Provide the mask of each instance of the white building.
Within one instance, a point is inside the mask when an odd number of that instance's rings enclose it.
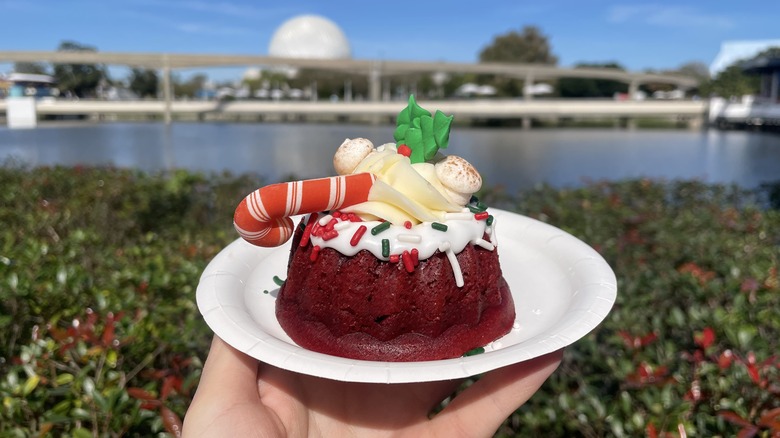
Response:
[[[712,77],[714,77],[719,73],[737,61],[746,60],[754,57],[763,51],[771,47],[780,47],[780,39],[775,39],[771,40],[735,41],[726,41],[721,44],[721,49],[713,61],[710,65],[709,70]]]

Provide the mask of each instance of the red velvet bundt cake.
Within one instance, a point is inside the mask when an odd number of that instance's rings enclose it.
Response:
[[[499,264],[494,231],[495,219],[473,195],[482,185],[480,174],[463,158],[439,154],[438,148],[447,146],[451,119],[438,112],[433,117],[410,98],[409,106],[399,115],[399,126],[394,135],[396,142],[376,147],[366,139],[345,140],[334,156],[334,168],[342,176],[267,186],[247,196],[235,213],[236,230],[248,241],[263,246],[280,245],[294,233],[286,280],[277,295],[276,316],[282,328],[298,345],[313,351],[349,358],[380,361],[417,361],[453,358],[486,345],[512,330],[515,317],[514,303]],[[308,213],[294,232],[289,216]]]
[[[471,350],[485,345],[509,331],[514,323],[514,307],[508,286],[501,274],[497,252],[469,243],[456,257],[464,284],[459,287],[446,252],[437,251],[427,259],[418,261],[409,273],[403,259],[383,262],[367,250],[362,250],[353,256],[346,256],[331,248],[316,250],[317,246],[310,243],[300,247],[303,229],[299,227],[294,238],[287,279],[277,297],[276,312],[279,322],[288,335],[304,348],[341,357],[387,361],[419,361],[458,357]],[[345,235],[352,236],[351,230],[344,228]]]

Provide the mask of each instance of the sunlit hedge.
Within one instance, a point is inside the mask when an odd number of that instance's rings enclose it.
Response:
[[[201,270],[218,251],[236,237],[231,224],[232,211],[242,196],[262,183],[257,177],[179,173],[163,176],[116,169],[72,168],[20,169],[12,166],[0,169],[0,396],[0,436],[147,436],[176,431],[196,385],[211,336],[195,306],[194,293]],[[778,268],[780,256],[780,213],[760,206],[755,193],[691,182],[664,183],[640,180],[615,183],[595,183],[573,190],[538,189],[509,196],[494,190],[483,194],[484,201],[549,222],[592,244],[616,270],[620,292],[613,312],[599,328],[567,350],[563,365],[538,395],[506,422],[499,436],[680,436],[732,436],[741,431],[767,437],[780,432],[780,344],[780,292]]]

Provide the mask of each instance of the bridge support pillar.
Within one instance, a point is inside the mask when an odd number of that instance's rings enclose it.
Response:
[[[165,124],[170,124],[172,120],[171,113],[171,102],[172,98],[171,81],[171,71],[167,55],[163,55],[163,67],[162,71],[163,81],[164,110],[164,115],[163,115]]]
[[[368,87],[369,101],[374,102],[380,101],[381,97],[381,75],[380,66],[376,63],[371,66],[368,77]]]
[[[635,80],[632,80],[629,84],[628,92],[628,96],[630,100],[634,100],[636,97],[639,90],[639,82]]]
[[[532,71],[528,71],[525,77],[523,87],[523,100],[528,101],[533,100],[533,94],[534,76]],[[532,124],[532,120],[529,116],[522,117],[522,129],[530,129]]]
[[[344,101],[346,102],[350,102],[353,100],[352,91],[352,84],[351,80],[347,79],[344,84]]]

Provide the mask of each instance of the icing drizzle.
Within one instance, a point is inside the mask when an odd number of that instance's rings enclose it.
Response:
[[[302,246],[311,243],[316,248],[331,248],[346,256],[353,256],[363,250],[367,250],[380,260],[391,262],[403,262],[408,272],[412,272],[418,261],[430,258],[437,251],[444,253],[451,264],[458,288],[464,285],[463,275],[456,257],[468,244],[476,245],[491,251],[495,249],[494,217],[487,214],[474,213],[465,207],[462,212],[448,214],[445,226],[437,222],[423,222],[414,226],[393,225],[383,221],[362,221],[353,214],[343,214],[336,212],[319,217],[313,214],[306,217],[306,229],[310,230],[308,238],[301,241]],[[488,236],[488,241],[482,238]]]

